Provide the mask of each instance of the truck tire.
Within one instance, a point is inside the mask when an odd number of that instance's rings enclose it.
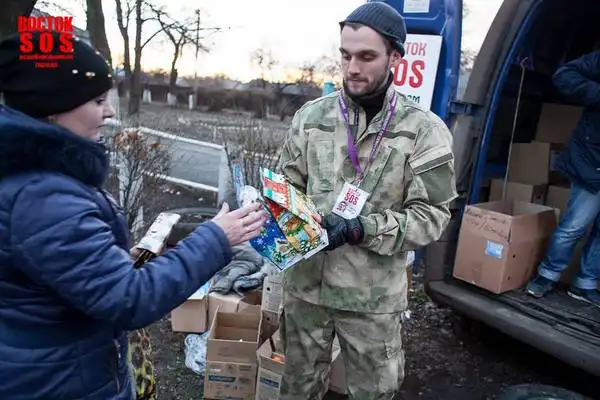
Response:
[[[176,224],[167,240],[167,247],[174,247],[179,241],[187,236],[201,223],[211,219],[218,213],[218,209],[211,207],[195,207],[193,208],[188,208],[168,210],[167,212],[175,213],[181,215],[180,221]]]
[[[507,388],[500,396],[497,400],[591,400],[577,393],[562,388],[538,384],[522,384]]]

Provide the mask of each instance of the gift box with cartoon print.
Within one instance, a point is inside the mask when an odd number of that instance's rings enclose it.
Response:
[[[298,191],[287,181],[283,175],[276,174],[267,169],[262,169],[262,177],[263,189],[262,193],[252,186],[244,185],[243,172],[239,164],[233,164],[233,176],[239,205],[257,201],[262,203],[269,217],[260,235],[250,241],[251,246],[264,257],[268,259],[281,270],[291,267],[299,261],[313,255],[328,245],[327,233],[315,220],[317,212],[312,201]]]

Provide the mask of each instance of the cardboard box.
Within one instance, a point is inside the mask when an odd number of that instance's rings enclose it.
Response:
[[[256,385],[258,339],[260,328],[260,314],[251,312],[228,313],[217,310],[208,335],[206,359],[206,367],[204,383],[204,397],[212,399],[229,399],[234,398],[244,400],[254,400]]]
[[[262,296],[260,291],[252,291],[243,296],[235,294],[222,295],[214,292],[208,293],[210,283],[208,283],[195,293],[184,303],[171,312],[171,323],[173,332],[203,333],[210,328],[209,322],[213,320],[217,309],[219,309],[223,312],[252,312],[260,314],[260,305],[262,301]]]
[[[283,277],[281,273],[276,272],[265,277],[262,290],[263,294],[261,307],[262,311],[280,315],[283,301],[283,288],[282,281]]]
[[[491,185],[489,201],[500,201],[504,200],[521,201],[537,204],[544,204],[545,199],[546,199],[547,185],[543,184],[536,185],[514,182],[506,182],[506,189],[505,198],[502,197],[504,183],[504,179],[493,179]]]
[[[188,298],[188,300],[176,308],[171,311],[171,326],[173,332],[199,333],[203,333],[209,328],[207,319],[208,313],[209,303],[208,299],[209,295],[207,294],[210,286],[210,282],[207,282],[205,285]]]
[[[262,296],[261,291],[256,291],[248,292],[244,297],[235,293],[230,293],[225,295],[214,292],[209,293],[208,298],[208,320],[213,321],[217,309],[223,312],[231,312],[229,313],[250,311],[256,313],[260,313],[260,305],[262,301]]]
[[[271,338],[262,344],[257,351],[258,364],[257,387],[255,400],[278,400],[282,378],[284,371],[285,361],[282,362],[272,357],[275,354],[279,356],[283,354],[283,350],[279,338],[279,331],[276,331]],[[342,394],[347,394],[345,375],[345,370],[338,339],[335,337],[332,349],[332,360],[329,373],[329,390]]]
[[[536,142],[529,143],[513,143],[509,166],[508,181],[535,185],[552,183],[564,181],[565,178],[556,172],[555,163],[564,147],[560,144]]]
[[[557,209],[562,213],[566,210],[570,196],[570,189],[569,187],[550,185],[548,188],[547,198],[545,204],[550,207]]]
[[[273,358],[274,353],[282,354],[283,352],[279,339],[279,330],[272,336],[272,340],[266,340],[259,348],[257,352],[258,364],[257,382],[256,387],[257,387],[255,400],[278,400],[282,378],[284,371],[285,362]]]
[[[553,208],[542,205],[516,201],[503,201],[470,205],[465,208],[459,239],[453,276],[497,294],[521,287],[530,279],[544,254],[549,239],[557,224],[557,217]]]
[[[581,107],[557,104],[546,103],[543,104],[535,136],[535,140],[539,142],[555,143],[564,144],[568,142],[580,119],[583,111]]]

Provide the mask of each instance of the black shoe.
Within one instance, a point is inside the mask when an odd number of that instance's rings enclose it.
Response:
[[[541,298],[550,292],[555,289],[555,282],[542,276],[538,275],[531,280],[528,284],[526,288],[526,292],[531,295],[537,298]]]
[[[600,308],[600,293],[595,289],[583,289],[572,286],[566,291],[568,295],[573,298],[593,305]]]

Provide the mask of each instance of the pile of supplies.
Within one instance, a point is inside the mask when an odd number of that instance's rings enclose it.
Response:
[[[328,244],[326,231],[316,222],[317,212],[313,202],[294,188],[283,176],[266,169],[261,169],[262,191],[244,183],[240,164],[232,163],[233,181],[238,206],[242,206],[248,202],[260,202],[269,215],[269,219],[260,235],[249,242],[235,247],[232,261],[186,301],[171,312],[172,331],[187,333],[185,350],[186,354],[186,366],[203,377],[204,399],[215,399],[278,400],[285,359],[279,337],[279,318],[283,299],[282,271],[293,266],[299,261],[310,257],[325,248]],[[346,389],[344,367],[340,354],[339,344],[336,339],[332,356],[329,389],[345,395]]]
[[[460,230],[454,270],[454,277],[498,294],[522,287],[534,276],[545,253],[551,237],[557,225],[560,213],[566,209],[570,191],[568,182],[556,171],[555,162],[572,134],[582,114],[582,109],[575,106],[545,103],[542,108],[533,140],[527,143],[512,143],[506,179],[491,179],[488,202],[466,206]],[[561,280],[568,282],[579,267],[580,252],[586,237],[581,240],[568,269],[562,276]]]

